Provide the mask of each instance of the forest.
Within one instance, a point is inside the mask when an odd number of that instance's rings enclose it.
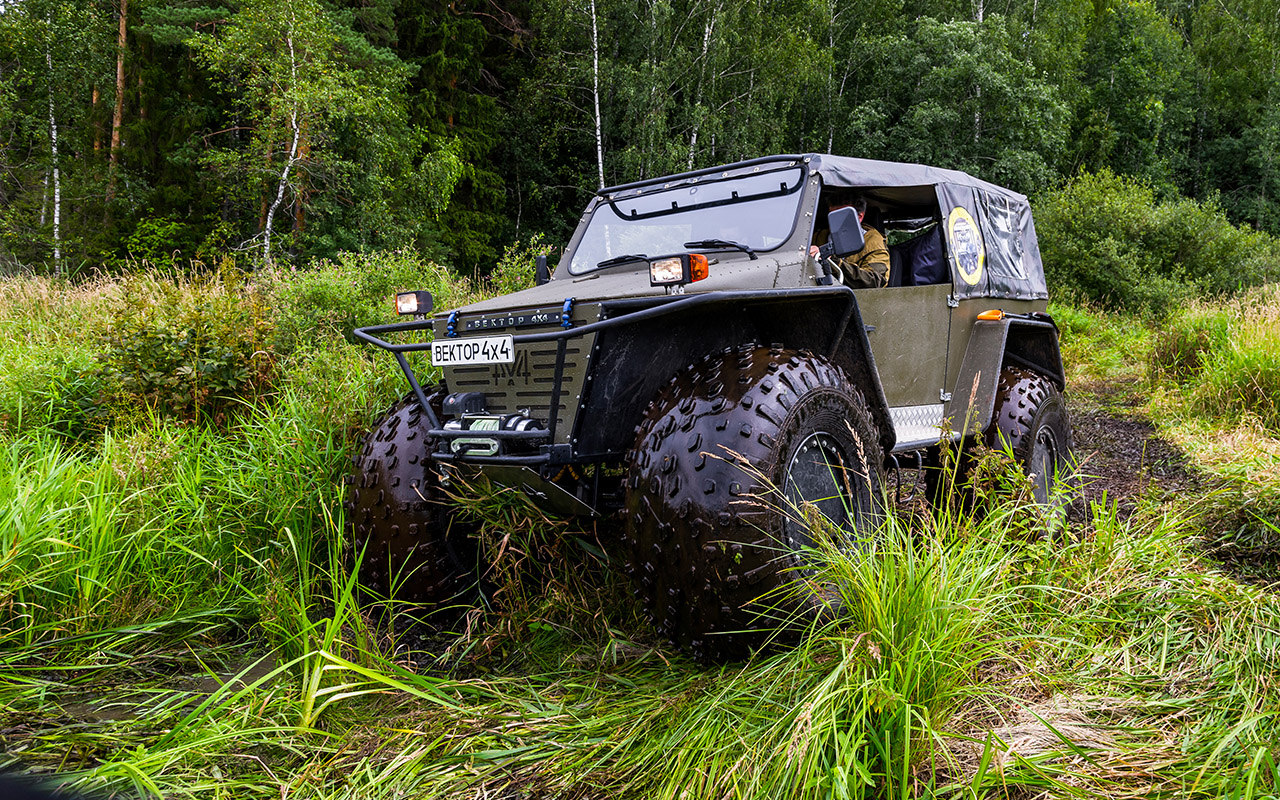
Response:
[[[1264,0],[0,0],[0,795],[12,774],[85,797],[520,800],[939,798],[1276,798],[1280,783],[1280,1]],[[1051,295],[1077,468],[1043,505],[1011,451],[968,447],[938,496],[907,460],[884,485],[884,516],[856,548],[806,547],[806,567],[838,611],[737,661],[699,663],[651,625],[619,558],[621,517],[551,517],[523,493],[460,477],[447,489],[480,589],[439,614],[359,585],[363,549],[348,505],[360,460],[407,386],[396,360],[357,341],[353,328],[396,322],[395,292],[429,290],[439,312],[534,286],[534,258],[565,245],[585,203],[601,187],[773,153],[813,151],[953,167],[1029,195]],[[411,356],[423,379],[439,375],[423,354]]]
[[[0,4],[0,269],[70,273],[117,269],[133,260],[158,266],[283,261],[295,266],[341,253],[407,248],[468,273],[489,271],[506,245],[540,236],[549,244],[564,243],[585,201],[598,187],[778,152],[825,152],[958,168],[1039,199],[1084,172],[1132,179],[1158,201],[1194,200],[1255,231],[1280,234],[1280,14],[1274,0],[841,0],[518,0],[244,0],[6,0]]]

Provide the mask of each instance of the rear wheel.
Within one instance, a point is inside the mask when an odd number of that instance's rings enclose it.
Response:
[[[1033,498],[1041,505],[1052,504],[1055,481],[1070,479],[1074,471],[1073,436],[1069,415],[1062,395],[1044,375],[1029,369],[1006,366],[1002,371],[998,383],[992,418],[981,440],[990,449],[1001,450],[1007,447],[1031,480]],[[939,447],[930,451],[926,468],[926,482],[929,499],[935,509],[943,507],[950,498],[958,497],[962,510],[972,505],[971,490],[964,486],[974,462],[970,450],[977,440],[966,440],[963,446],[955,446],[944,458]]]
[[[992,421],[985,434],[986,444],[996,450],[1008,446],[1031,480],[1033,495],[1037,503],[1043,505],[1051,503],[1055,481],[1070,477],[1074,470],[1073,435],[1069,415],[1062,395],[1048,379],[1038,372],[1018,367],[1004,367],[1000,376]]]
[[[471,598],[478,584],[479,562],[474,525],[457,520],[442,491],[421,407],[411,394],[392,407],[361,443],[353,459],[356,474],[347,476],[347,518],[356,554],[360,556],[359,577],[361,585],[375,599],[389,599],[434,611]]]
[[[836,601],[806,583],[818,566],[815,553],[826,546],[852,552],[872,531],[880,513],[881,458],[876,428],[865,400],[841,371],[823,358],[804,351],[749,345],[709,357],[678,375],[649,407],[638,431],[627,482],[626,521],[629,567],[653,623],[662,633],[702,660],[740,657],[784,628],[798,628],[830,610]]]

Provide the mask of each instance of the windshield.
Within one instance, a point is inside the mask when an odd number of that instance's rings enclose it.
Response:
[[[596,207],[568,268],[573,275],[594,270],[599,262],[625,255],[664,256],[688,250],[684,242],[722,238],[763,252],[780,246],[790,235],[796,220],[804,175],[803,168],[789,167],[728,178],[708,177],[688,179],[669,189],[660,188],[620,199],[612,199]]]

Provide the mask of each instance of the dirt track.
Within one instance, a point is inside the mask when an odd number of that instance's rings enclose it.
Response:
[[[1096,501],[1106,498],[1117,503],[1122,517],[1131,514],[1140,495],[1152,492],[1166,494],[1200,490],[1205,480],[1194,468],[1180,449],[1159,435],[1152,424],[1136,409],[1131,397],[1121,394],[1124,388],[1099,391],[1097,386],[1073,387],[1069,400],[1075,437],[1075,449],[1085,481],[1085,499]]]

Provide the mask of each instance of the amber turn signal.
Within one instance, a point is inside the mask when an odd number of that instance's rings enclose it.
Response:
[[[978,314],[977,320],[994,321],[1000,321],[1004,319],[1005,313],[1000,309],[991,309]]]
[[[709,262],[707,256],[700,254],[689,254],[690,270],[690,282],[696,282],[704,279],[709,276]]]

